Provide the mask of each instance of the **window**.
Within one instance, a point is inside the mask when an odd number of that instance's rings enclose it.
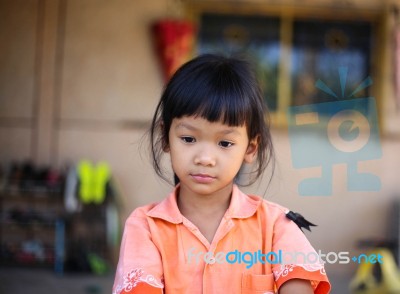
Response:
[[[304,9],[287,9],[278,5],[271,7],[264,5],[226,5],[214,3],[190,7],[198,26],[197,53],[215,53],[247,55],[255,63],[259,80],[265,95],[265,99],[270,109],[273,125],[283,125],[287,123],[286,112],[289,107],[332,101],[336,99],[351,99],[372,96],[379,97],[382,82],[378,71],[381,67],[378,54],[383,52],[382,38],[376,33],[383,27],[382,11],[362,11],[342,9],[336,13],[330,9],[302,8]],[[346,80],[340,84],[339,69],[346,69]],[[373,88],[365,81],[370,75],[373,80]],[[316,86],[318,79],[324,83],[324,89]]]

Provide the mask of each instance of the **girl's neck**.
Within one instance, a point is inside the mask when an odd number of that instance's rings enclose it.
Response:
[[[182,185],[180,186],[178,198],[178,206],[182,214],[196,226],[211,245],[218,228],[225,213],[229,206],[232,192],[233,183],[211,195],[198,195],[192,192]]]

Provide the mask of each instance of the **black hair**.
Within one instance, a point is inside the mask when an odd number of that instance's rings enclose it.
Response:
[[[243,59],[210,54],[205,54],[197,57],[182,65],[171,78],[165,87],[155,112],[150,129],[150,144],[153,167],[158,175],[169,183],[169,179],[165,175],[160,164],[162,153],[169,148],[169,132],[173,119],[185,116],[197,116],[212,122],[219,122],[231,126],[246,126],[249,141],[254,139],[258,139],[257,164],[252,172],[253,176],[249,180],[248,184],[252,184],[260,177],[267,166],[274,157],[272,140],[269,128],[268,111],[254,71],[249,62]],[[175,183],[180,180],[175,176]]]

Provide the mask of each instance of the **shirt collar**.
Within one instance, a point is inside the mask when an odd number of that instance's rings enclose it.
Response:
[[[230,205],[225,215],[226,218],[247,218],[252,216],[256,211],[261,202],[260,198],[256,196],[249,196],[245,194],[235,185],[233,185],[232,195]],[[152,209],[147,212],[147,215],[154,218],[159,218],[175,224],[183,223],[183,216],[180,212],[177,203],[177,194],[179,190],[179,184],[169,195],[166,199],[155,205]]]

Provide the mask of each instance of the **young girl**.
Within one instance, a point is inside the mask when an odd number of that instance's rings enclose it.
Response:
[[[287,209],[258,197],[242,193],[235,183],[243,164],[254,167],[249,176],[249,182],[253,182],[261,175],[273,156],[271,137],[265,118],[266,113],[261,92],[249,64],[241,60],[212,55],[203,55],[188,62],[177,71],[166,87],[156,110],[150,131],[153,162],[156,172],[166,180],[160,161],[162,153],[169,153],[177,186],[165,200],[136,209],[126,221],[114,285],[112,293],[191,293],[269,293],[293,294],[314,293],[329,293],[330,285],[323,266],[316,253],[298,226],[286,217]]]

